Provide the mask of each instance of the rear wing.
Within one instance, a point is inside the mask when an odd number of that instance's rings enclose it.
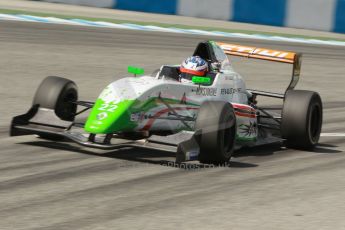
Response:
[[[285,51],[273,50],[261,48],[231,44],[227,43],[217,42],[216,44],[223,50],[225,54],[235,56],[239,56],[244,57],[264,60],[277,62],[291,64],[293,65],[292,78],[290,83],[286,91],[294,89],[298,82],[300,74],[301,64],[301,59],[302,55],[301,53],[297,53]]]

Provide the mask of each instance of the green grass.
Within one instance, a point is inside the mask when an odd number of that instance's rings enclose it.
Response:
[[[192,26],[185,25],[179,24],[173,24],[154,22],[144,22],[132,20],[131,21],[127,20],[122,20],[107,18],[101,18],[78,16],[67,15],[51,13],[46,13],[30,11],[19,10],[5,9],[0,9],[0,13],[5,14],[10,14],[14,15],[19,14],[25,14],[34,16],[47,17],[54,17],[64,19],[77,19],[75,18],[91,21],[101,21],[115,23],[120,24],[125,23],[129,23],[141,25],[150,25],[168,28],[173,27],[184,29],[195,29],[207,31],[217,31],[233,33],[256,34],[274,36],[279,36],[291,38],[319,39],[320,40],[329,40],[340,41],[345,42],[345,39],[337,39],[326,37],[319,37],[299,35],[292,34],[280,33],[262,32],[246,30],[228,29],[214,27]]]

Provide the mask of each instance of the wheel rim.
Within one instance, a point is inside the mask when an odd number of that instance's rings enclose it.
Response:
[[[320,106],[316,105],[315,104],[311,110],[309,126],[309,134],[313,143],[317,142],[321,131],[321,112],[320,114],[321,109]]]
[[[75,115],[76,109],[77,108],[76,104],[75,104],[71,102],[75,102],[77,99],[77,92],[73,89],[68,89],[64,94],[58,103],[58,104],[55,111],[62,119],[69,120],[73,120]]]
[[[70,114],[76,112],[74,111],[75,109],[75,104],[71,103],[76,101],[76,94],[73,92],[71,92],[66,95],[67,96],[63,99],[64,109],[65,107],[64,111],[66,114]]]

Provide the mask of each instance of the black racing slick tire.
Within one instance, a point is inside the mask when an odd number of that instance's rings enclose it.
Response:
[[[200,146],[199,160],[201,163],[212,164],[222,164],[228,162],[230,159],[234,150],[235,145],[236,125],[236,119],[233,107],[230,103],[221,101],[207,101],[202,104],[199,110],[195,125],[195,130],[201,130],[199,138],[199,148]]]
[[[322,127],[323,113],[323,108],[321,98],[319,94],[315,92],[302,90],[292,90],[287,92],[285,98],[283,107],[282,116],[281,130],[282,138],[286,139],[286,146],[292,148],[309,150],[313,149],[318,142],[320,137]]]
[[[59,118],[63,120],[69,121],[73,121],[74,119],[77,108],[77,104],[71,103],[77,101],[78,97],[78,92],[76,84],[72,81],[64,78],[53,76],[49,76],[44,79],[38,88],[34,97],[33,106],[39,104],[40,108],[52,109]]]

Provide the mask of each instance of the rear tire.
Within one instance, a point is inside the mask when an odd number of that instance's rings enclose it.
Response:
[[[235,144],[236,126],[236,119],[234,111],[232,105],[229,103],[221,101],[209,101],[203,103],[200,108],[198,114],[195,125],[195,130],[202,130],[199,139],[199,148],[200,146],[199,161],[202,163],[220,164],[225,163],[229,161],[232,155],[234,148]]]
[[[319,94],[315,92],[302,90],[292,90],[287,92],[284,103],[282,114],[282,119],[281,130],[282,136],[286,141],[286,145],[291,148],[304,149],[309,150],[315,147],[319,140],[321,132],[322,127],[323,111],[322,102]]]

